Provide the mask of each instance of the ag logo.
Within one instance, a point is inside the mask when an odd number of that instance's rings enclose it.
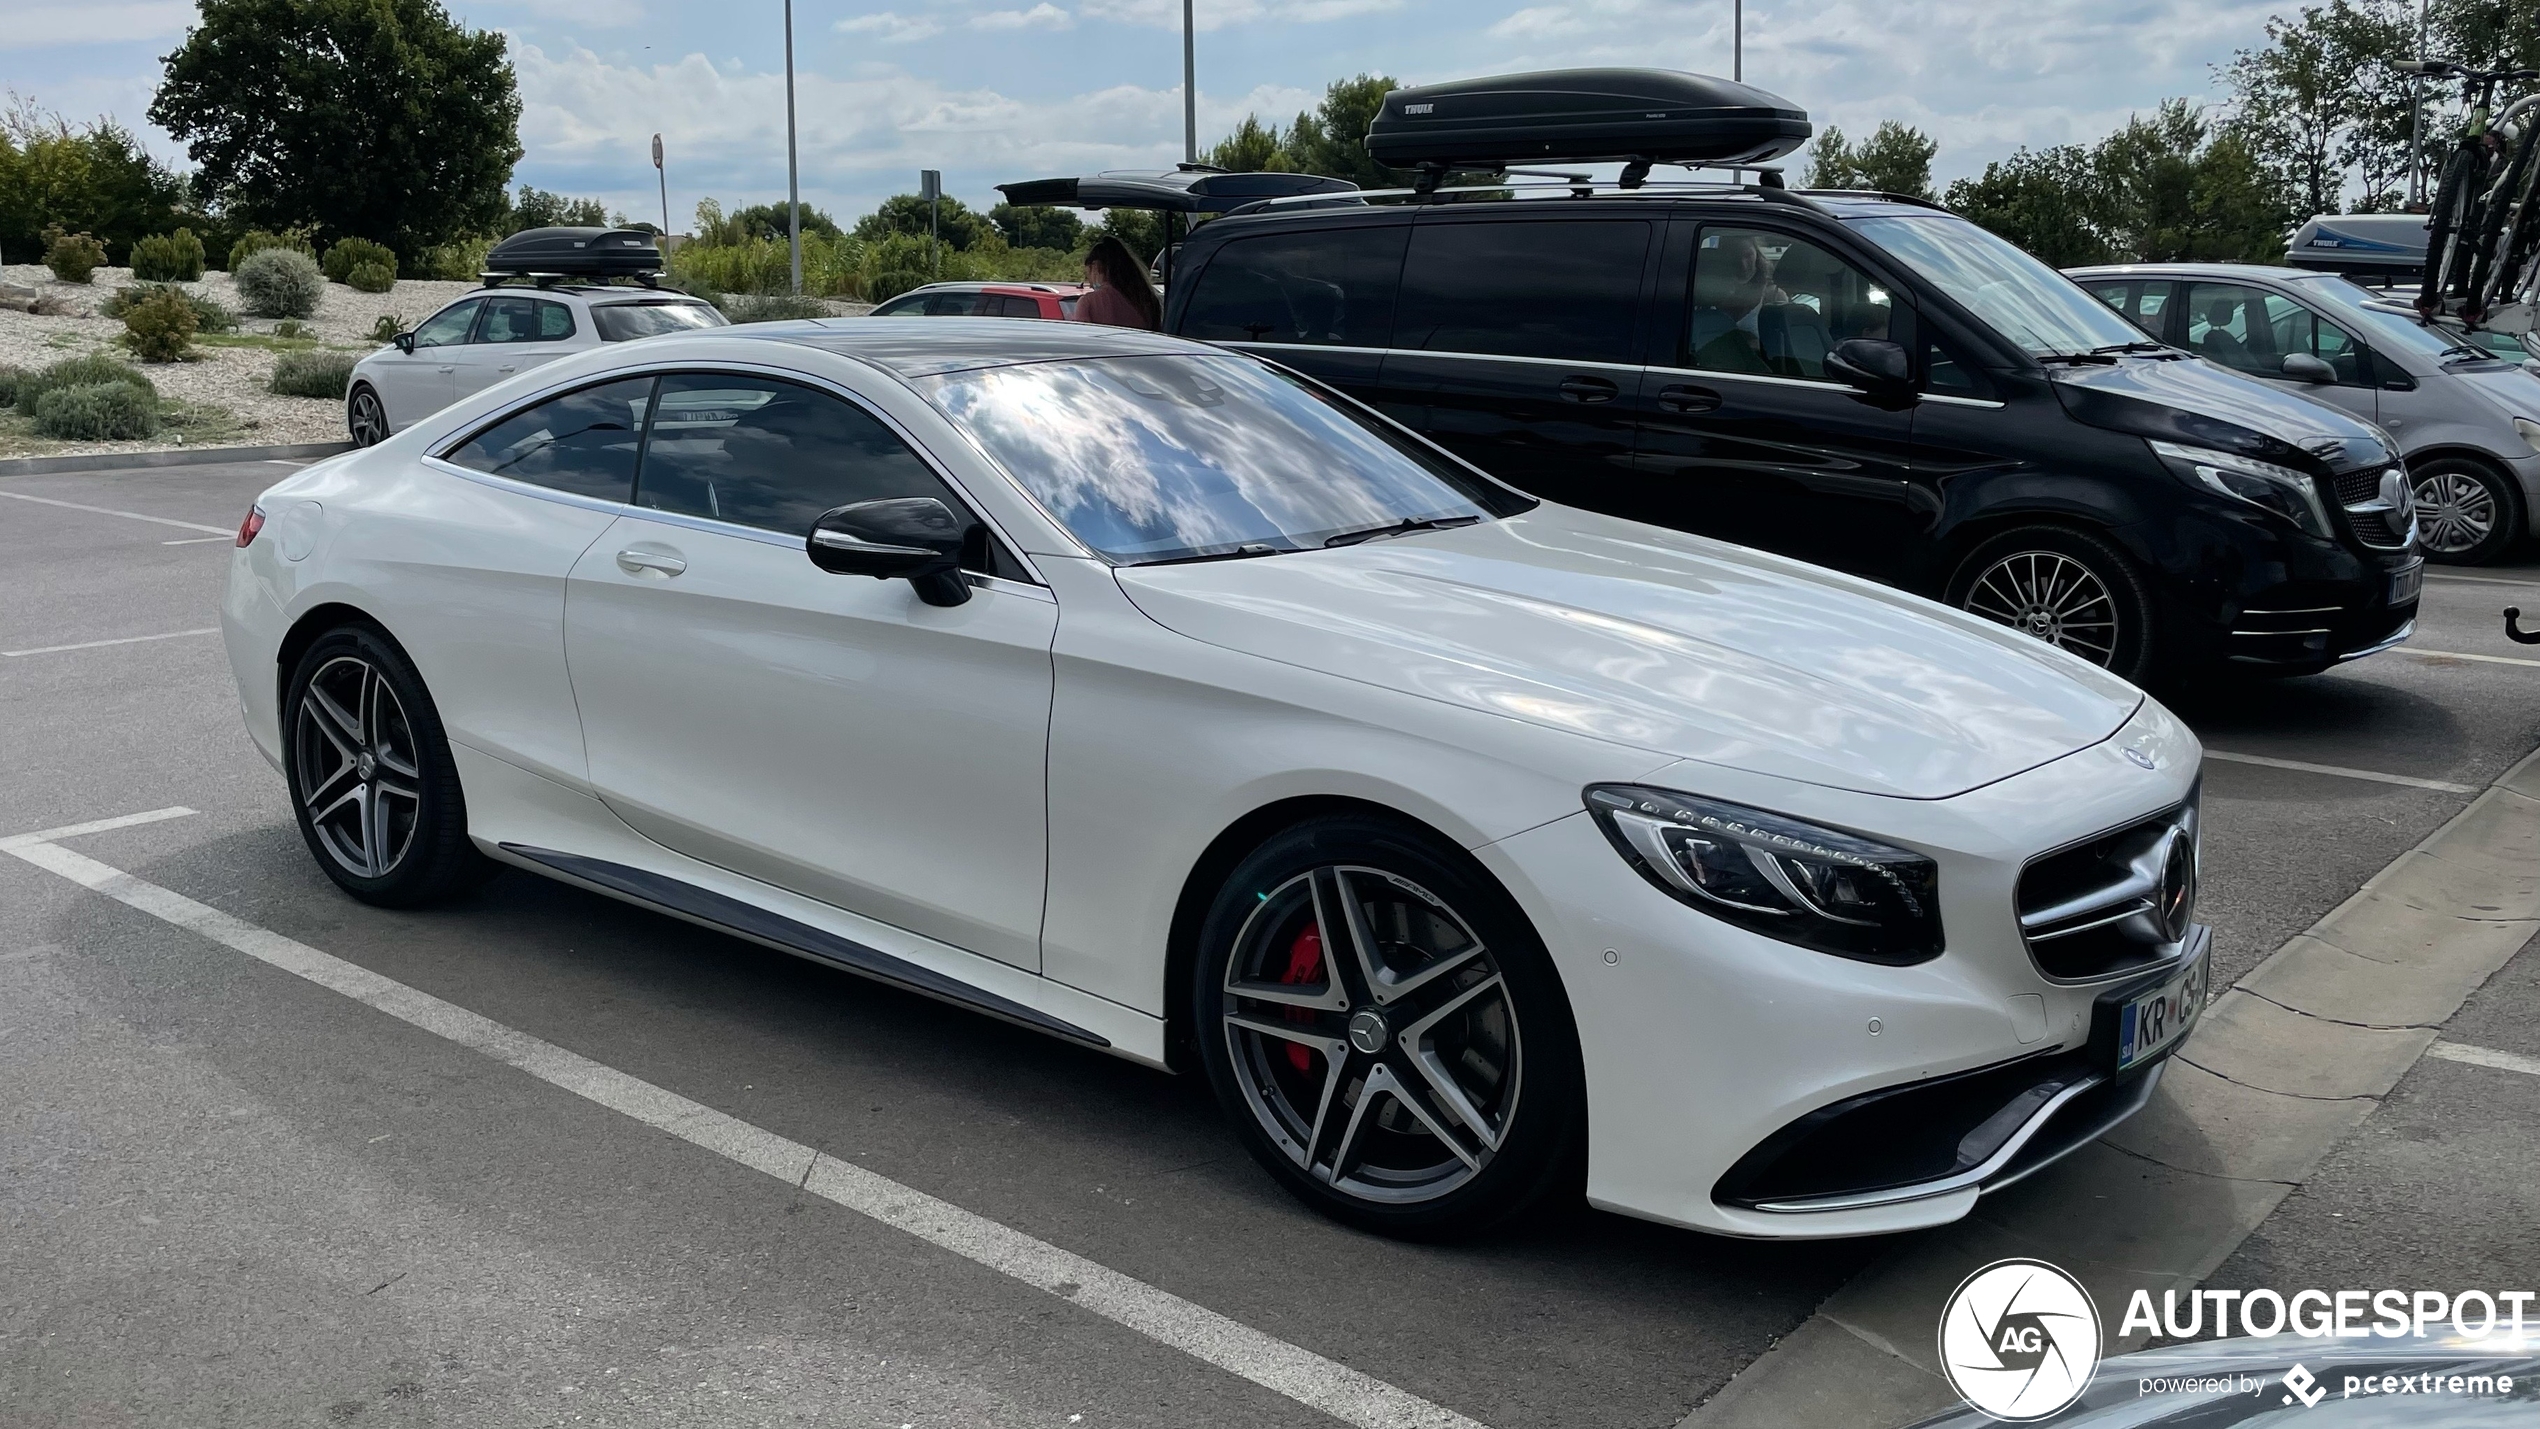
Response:
[[[2101,1329],[2095,1305],[2081,1285],[2057,1267],[2037,1260],[2007,1259],[1983,1267],[1960,1284],[1945,1306],[1939,1332],[1939,1359],[1950,1384],[1977,1410],[2000,1421],[2025,1422],[2046,1418],[2073,1404],[2087,1385],[2101,1355]]]

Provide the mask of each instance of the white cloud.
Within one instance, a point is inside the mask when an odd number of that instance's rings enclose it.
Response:
[[[1253,22],[1318,23],[1400,9],[1405,0],[1196,0],[1193,19],[1195,30],[1207,32]],[[1178,30],[1182,24],[1182,0],[1083,0],[1082,12],[1087,18]]]
[[[25,4],[13,4],[6,23],[0,23],[0,50],[25,49],[84,44],[115,44],[171,37],[182,33],[195,19],[195,5],[188,0],[145,0],[141,3],[72,4]]]
[[[924,16],[903,16],[894,12],[877,12],[839,20],[834,27],[839,33],[871,35],[883,43],[896,44],[913,42],[931,37],[942,31],[940,22]]]
[[[974,16],[966,22],[969,28],[981,30],[1018,30],[1032,28],[1057,30],[1071,28],[1075,20],[1068,11],[1043,0],[1028,10],[1004,10],[987,12]]]

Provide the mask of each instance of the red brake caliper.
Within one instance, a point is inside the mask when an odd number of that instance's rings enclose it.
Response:
[[[1322,979],[1322,944],[1318,927],[1308,926],[1293,941],[1289,950],[1287,965],[1278,980],[1285,984],[1319,983]],[[1285,1045],[1286,1056],[1298,1073],[1303,1074],[1311,1072],[1312,1051],[1304,1045],[1292,1042]],[[1283,1010],[1290,1021],[1312,1022],[1312,1012],[1302,1008],[1289,1008]]]

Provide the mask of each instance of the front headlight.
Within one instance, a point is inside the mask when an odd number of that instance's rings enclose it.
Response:
[[[2332,530],[2315,482],[2307,474],[2287,467],[2228,452],[2152,440],[2148,445],[2167,467],[2187,482],[2264,508],[2289,519],[2310,534],[2332,540]]]
[[[2540,423],[2526,417],[2516,416],[2510,419],[2514,429],[2524,442],[2536,453],[2540,453]]]
[[[1767,936],[1830,954],[1889,965],[1913,964],[1938,956],[1943,948],[1935,865],[1929,858],[1848,832],[1825,828],[1769,812],[1644,786],[1609,784],[1586,789],[1586,806],[1615,848],[1652,884],[1690,907]]]

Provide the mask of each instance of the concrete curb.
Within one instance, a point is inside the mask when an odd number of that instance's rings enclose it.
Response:
[[[1965,1221],[1907,1238],[1834,1294],[1816,1313],[1680,1422],[1679,1429],[1778,1429],[1797,1424],[1902,1425],[1959,1402],[1940,1377],[1935,1345],[1940,1309],[1956,1283],[1979,1266],[2011,1255],[2047,1259],[2079,1277],[2098,1302],[2113,1354],[2139,1346],[2114,1334],[2130,1291],[2187,1288],[2207,1277],[2368,1116],[2435,1039],[2435,1030],[2540,930],[2540,750],[2499,777],[2450,820],[2214,1000],[2144,1112],[2105,1138],[2025,1183],[1984,1199]]]
[[[238,447],[211,447],[54,457],[0,459],[0,478],[33,475],[274,460],[319,459],[355,449],[350,441]]]

